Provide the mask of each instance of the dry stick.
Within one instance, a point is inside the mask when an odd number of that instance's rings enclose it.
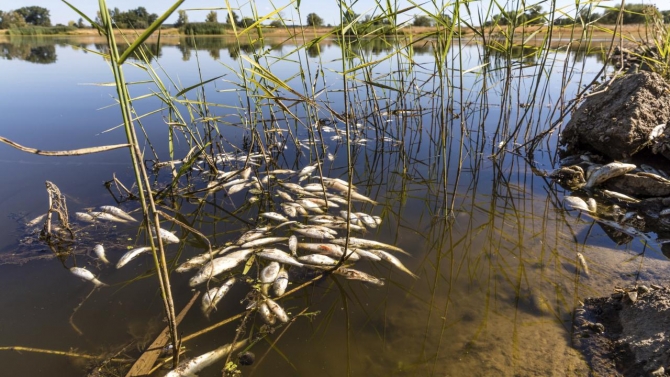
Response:
[[[169,334],[170,327],[166,327],[162,331],[148,348],[133,365],[126,375],[126,377],[141,376],[150,374],[151,369],[159,356],[163,348],[170,339]],[[200,292],[196,292],[188,303],[179,314],[176,319],[177,325],[181,322],[187,313],[200,295]]]
[[[69,321],[70,324],[73,328],[79,335],[83,335],[83,332],[74,324],[73,319],[75,314],[88,299],[98,287],[96,285],[89,293],[78,305],[73,311],[72,315],[70,316]]]
[[[82,358],[87,359],[101,359],[101,357],[93,355],[81,354],[73,352],[63,351],[59,351],[43,349],[29,347],[15,346],[7,346],[3,347],[0,347],[0,351],[8,351],[27,352],[42,353],[56,355],[74,357]],[[133,360],[127,359],[112,359],[109,361],[124,363],[132,361]]]
[[[34,154],[46,156],[74,156],[90,154],[103,152],[121,148],[129,147],[129,144],[121,144],[105,146],[85,148],[81,149],[60,151],[47,151],[26,147],[0,136],[0,142],[4,143],[22,151]]]

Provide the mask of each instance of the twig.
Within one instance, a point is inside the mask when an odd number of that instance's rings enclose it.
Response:
[[[17,346],[7,346],[3,347],[0,347],[0,351],[11,351],[24,352],[43,353],[48,354],[65,356],[82,358],[89,359],[101,359],[101,357],[97,356],[65,351],[61,351],[42,349],[29,347]],[[131,359],[110,359],[109,362],[115,362],[126,363],[132,361]]]
[[[48,156],[74,156],[90,154],[103,152],[121,148],[129,147],[131,144],[121,144],[105,146],[85,148],[81,149],[60,151],[47,151],[26,147],[0,136],[0,142],[4,143],[22,151],[39,155]]]
[[[89,293],[78,305],[73,311],[73,312],[69,318],[69,322],[70,324],[73,328],[79,335],[83,335],[83,332],[75,325],[73,320],[74,316],[76,313],[81,307],[89,298],[97,288],[94,285],[93,289]]]

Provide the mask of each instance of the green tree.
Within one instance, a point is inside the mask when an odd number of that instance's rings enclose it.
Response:
[[[246,28],[252,25],[255,21],[254,19],[247,17],[245,17],[240,21],[238,26],[241,27]]]
[[[239,17],[235,12],[231,11],[230,13],[232,16],[232,24],[237,25],[239,25],[240,24]],[[231,23],[230,17],[229,16],[226,20],[226,23],[230,25]]]
[[[281,20],[273,20],[269,25],[269,26],[277,28],[283,27],[283,24]]]
[[[433,26],[433,23],[431,18],[427,16],[421,15],[415,15],[414,17],[413,26],[418,27],[428,27]]]
[[[27,25],[26,21],[22,15],[15,11],[11,11],[7,12],[3,12],[0,16],[0,29],[5,29],[23,27]]]
[[[218,23],[218,15],[216,11],[210,11],[207,15],[205,21],[209,23]]]
[[[176,27],[180,27],[188,23],[188,16],[185,10],[179,10],[178,13],[179,15],[177,20],[175,24],[173,25]]]
[[[654,5],[638,4],[624,4],[624,11],[622,16],[623,20],[622,19],[623,24],[642,24],[647,20],[647,16],[654,16],[662,18],[662,16],[658,9]],[[599,22],[605,24],[615,24],[617,21],[619,13],[619,7],[613,7],[605,10],[602,17],[600,18]]]
[[[309,13],[306,18],[308,27],[309,26],[315,27],[319,27],[323,26],[324,20],[319,16],[315,13]]]
[[[15,11],[23,17],[26,23],[31,24],[37,26],[51,26],[49,10],[45,8],[37,6],[21,7]]]
[[[85,27],[84,23],[83,18],[80,17],[77,22],[77,25],[75,25],[79,28],[85,28]]]
[[[664,23],[666,24],[670,24],[670,10],[665,10],[660,12],[663,18]]]

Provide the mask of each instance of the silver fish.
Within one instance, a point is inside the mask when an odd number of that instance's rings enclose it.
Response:
[[[165,377],[192,377],[194,376],[203,369],[215,363],[227,355],[246,346],[248,339],[244,339],[234,344],[227,344],[216,349],[199,356],[192,359],[181,362],[177,367],[166,374]]]
[[[291,202],[293,201],[293,198],[287,193],[281,190],[277,189],[276,191],[280,198],[286,201]]]
[[[94,274],[85,268],[77,267],[73,267],[69,269],[73,274],[79,277],[92,282],[93,283],[97,286],[105,286],[108,284],[105,284],[100,281],[96,278]]]
[[[280,321],[285,323],[289,321],[289,317],[281,306],[270,298],[266,298],[266,303],[271,312],[277,317]]]
[[[205,282],[209,279],[230,270],[234,268],[244,261],[253,253],[253,249],[242,249],[233,252],[225,256],[217,258],[206,264],[198,271],[198,273],[189,280],[189,286],[194,287]]]
[[[361,271],[343,267],[340,267],[333,272],[336,274],[341,275],[350,280],[358,280],[370,283],[375,285],[382,286],[384,285],[384,281]]]
[[[589,198],[586,203],[588,208],[590,212],[595,213],[596,213],[597,207],[597,203],[595,199],[593,198]]]
[[[651,141],[663,134],[666,127],[666,124],[660,124],[656,126],[655,126],[649,134],[648,136],[648,140]]]
[[[385,249],[395,251],[403,254],[410,255],[409,253],[398,247],[391,245],[371,240],[364,239],[360,238],[350,237],[349,240],[349,246],[364,248],[381,249]],[[330,241],[330,242],[338,245],[345,245],[346,239],[342,238],[341,238]]]
[[[269,260],[300,267],[305,266],[299,262],[295,259],[289,254],[281,250],[277,249],[263,249],[262,251],[257,253],[256,256]]]
[[[313,203],[314,204],[321,208],[339,208],[339,206],[337,203],[319,198],[305,198],[304,201]]]
[[[159,234],[162,240],[168,244],[173,243],[179,243],[180,239],[173,234],[173,232],[168,231],[162,228],[159,228]]]
[[[47,214],[45,213],[29,221],[25,224],[28,228],[29,227],[35,226],[41,222],[46,218]]]
[[[99,244],[96,244],[93,250],[99,260],[103,261],[102,262],[107,264],[110,263],[108,259],[106,258],[105,251],[103,245]]]
[[[275,316],[269,308],[266,302],[262,302],[258,307],[258,311],[262,319],[269,325],[274,325],[276,322],[276,318]]]
[[[631,197],[624,194],[612,191],[606,190],[602,190],[601,192],[606,196],[627,202],[633,203],[637,203],[641,201],[639,200]]]
[[[298,173],[298,177],[307,177],[311,175],[317,168],[318,165],[316,164],[312,165],[309,165],[305,167]]]
[[[267,238],[262,238],[247,242],[241,245],[242,248],[250,248],[262,246],[276,243],[280,242],[285,241],[289,238],[287,237],[265,237]]]
[[[293,231],[300,234],[311,238],[320,239],[334,239],[335,237],[331,234],[321,229],[316,228],[312,227],[306,227],[302,228],[292,228]]]
[[[269,228],[265,227],[261,227],[263,228],[258,228],[247,232],[242,235],[236,242],[237,245],[241,245],[247,242],[257,239],[261,238],[266,235],[266,231],[267,232]]]
[[[581,267],[582,270],[586,276],[589,276],[589,271],[588,266],[584,257],[581,253],[577,252],[577,258]]]
[[[225,188],[248,182],[248,179],[247,179],[239,178],[241,179],[237,179],[230,181],[229,181],[221,185],[221,186]]]
[[[202,267],[206,263],[212,260],[213,257],[219,254],[222,254],[228,251],[233,250],[240,246],[230,246],[225,248],[212,250],[212,252],[207,252],[196,256],[189,259],[176,268],[175,272],[181,273],[186,272],[192,269]]]
[[[252,171],[251,167],[248,167],[240,171],[240,176],[244,179],[246,180],[249,179],[250,176]]]
[[[242,183],[234,185],[227,190],[227,192],[229,196],[241,191],[246,187],[247,187],[245,183]]]
[[[356,214],[361,220],[365,225],[373,229],[377,227],[377,223],[374,218],[370,215],[362,212],[357,212]]]
[[[314,253],[318,253],[334,257],[340,259],[344,254],[343,246],[331,244],[325,243],[299,243],[298,248],[309,251]],[[353,250],[349,249],[347,254],[347,258],[352,261],[356,261],[360,259],[360,255]]]
[[[282,215],[276,212],[266,212],[259,214],[260,217],[264,217],[275,221],[279,221],[286,222],[290,220],[288,219]]]
[[[136,258],[143,253],[151,250],[151,247],[147,246],[143,247],[136,248],[130,251],[123,255],[117,263],[116,268],[118,269],[122,267],[128,263],[132,260]]]
[[[269,172],[269,173],[277,175],[284,174],[293,174],[297,173],[293,170],[287,169],[277,169],[275,170]]]
[[[327,193],[328,200],[342,205],[348,205],[348,201],[338,195]]]
[[[105,212],[98,212],[92,211],[88,213],[96,219],[97,219],[116,222],[122,223],[126,223],[129,221],[124,219],[123,219]]]
[[[288,205],[284,203],[280,203],[282,204],[280,205],[283,211],[287,216],[292,217],[297,217],[297,212],[295,207]]]
[[[274,282],[277,278],[281,267],[279,263],[275,261],[273,261],[261,271],[260,276],[260,282],[263,284],[270,284]]]
[[[84,222],[93,223],[97,222],[96,218],[87,213],[79,212],[75,212],[75,218],[80,221]]]
[[[377,255],[371,252],[364,249],[356,248],[352,250],[361,257],[365,259],[371,260],[374,261],[381,261],[381,258]]]
[[[382,223],[382,218],[379,216],[373,216],[374,221],[378,224],[376,225],[381,225]]]
[[[297,258],[300,262],[311,265],[320,266],[334,266],[339,262],[325,255],[319,254],[311,254],[307,255],[301,256]]]
[[[298,244],[298,240],[296,236],[295,235],[291,235],[289,239],[288,245],[292,255],[295,256],[297,252]]]
[[[303,188],[304,190],[312,192],[319,192],[324,191],[325,187],[324,188],[323,184],[317,183],[313,183],[303,186]]]
[[[280,296],[284,294],[288,285],[289,278],[288,273],[284,268],[281,268],[273,284],[273,289],[275,296]]]
[[[635,169],[637,165],[617,162],[613,162],[603,166],[599,169],[591,174],[588,179],[585,186],[586,188],[590,188],[595,187],[600,184],[612,178],[626,174],[626,173]]]
[[[411,272],[408,268],[404,266],[401,261],[391,254],[386,252],[383,250],[368,250],[375,254],[384,260],[392,264],[399,269],[416,279],[418,276]]]
[[[340,217],[331,215],[313,215],[308,218],[308,221],[313,223],[320,224],[330,224],[335,222],[344,221],[344,219]]]
[[[236,282],[236,278],[230,278],[220,287],[211,289],[203,295],[202,303],[201,308],[206,317],[208,317],[212,310],[216,309],[217,305],[220,301],[228,292],[232,286]]]
[[[108,213],[119,218],[135,222],[138,221],[126,212],[119,208],[114,206],[100,206],[100,210],[104,212]]]
[[[574,209],[584,211],[590,212],[590,209],[586,202],[582,199],[578,197],[572,196],[565,196],[563,200],[564,208],[569,211]]]

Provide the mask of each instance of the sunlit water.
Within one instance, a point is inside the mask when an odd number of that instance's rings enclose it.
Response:
[[[544,63],[551,73],[534,95],[538,59],[512,60],[514,80],[505,81],[507,59],[491,56],[485,75],[478,68],[460,77],[457,70],[481,66],[481,49],[473,44],[450,54],[449,78],[456,89],[441,95],[437,84],[424,76],[434,71],[432,48],[414,49],[411,63],[396,58],[372,68],[373,81],[382,84],[391,71],[412,69],[422,81],[421,90],[435,95],[399,97],[395,91],[376,90],[386,110],[369,109],[369,116],[356,119],[370,141],[354,148],[354,184],[381,204],[355,204],[355,208],[383,217],[383,225],[365,237],[397,245],[412,254],[398,257],[419,279],[413,279],[387,264],[359,263],[356,267],[386,280],[383,287],[328,277],[279,302],[293,315],[307,312],[286,328],[280,328],[252,347],[258,363],[241,369],[244,376],[331,375],[546,376],[587,375],[588,366],[570,345],[571,311],[584,297],[607,294],[613,285],[626,285],[638,279],[659,283],[669,267],[659,250],[636,241],[619,247],[597,226],[559,208],[562,190],[530,169],[552,170],[558,131],[554,131],[526,160],[523,153],[498,153],[502,137],[495,129],[509,121],[513,130],[529,98],[538,100],[520,123],[545,130],[560,115],[555,111],[598,71],[600,62],[591,56],[555,53]],[[91,241],[76,246],[64,266],[86,266],[110,286],[91,293],[92,285],[72,275],[45,245],[27,244],[24,222],[47,210],[46,179],[55,183],[65,195],[70,213],[116,203],[102,183],[116,177],[130,187],[134,178],[126,149],[79,157],[45,157],[27,154],[0,143],[0,285],[0,346],[19,346],[121,358],[136,358],[164,326],[162,304],[150,256],[143,256],[120,270],[99,263],[90,253]],[[91,52],[103,48],[99,40],[55,39],[9,39],[0,42],[0,82],[1,136],[28,147],[46,150],[64,150],[126,142],[113,87],[94,85],[114,81],[105,59]],[[162,45],[157,62],[181,89],[197,83],[200,68],[203,80],[226,74],[206,87],[207,101],[232,107],[241,104],[234,84],[240,81],[226,66],[238,68],[237,56],[254,54],[210,39],[196,39],[197,50],[190,41],[173,39]],[[319,48],[271,65],[272,72],[302,93],[299,65],[313,78],[319,70],[316,91],[326,89],[329,106],[342,113],[342,77],[331,72],[342,70],[340,47],[328,40]],[[34,376],[82,376],[95,370],[96,362],[63,356],[0,350],[1,375]],[[244,224],[210,206],[195,216],[196,204],[178,200],[180,212],[216,246],[234,240],[247,229]],[[239,283],[207,321],[196,304],[178,329],[184,336],[244,311],[249,284]],[[109,259],[115,263],[129,246],[145,244],[135,225],[110,228],[87,227],[90,237],[107,245]],[[220,117],[226,147],[242,147],[249,133],[239,126],[245,114],[237,109],[212,107],[212,115]],[[232,341],[239,320],[185,343],[188,358]],[[141,119],[161,160],[168,160],[165,111]],[[323,132],[323,141],[336,160],[323,162],[325,176],[346,178],[346,147]],[[281,139],[288,147],[277,161],[279,168],[299,168],[310,162],[309,145],[297,149],[285,133]],[[168,246],[169,257],[183,260],[202,251],[203,243],[191,234],[181,244]],[[186,284],[191,274],[173,274],[171,283],[178,311],[195,292]],[[231,211],[243,206],[249,195],[241,193],[228,198],[220,193],[208,199]],[[360,52],[372,61],[392,52],[384,46],[369,46]],[[288,54],[295,46],[269,44],[268,60]],[[136,112],[143,115],[162,106],[155,99],[136,102]],[[146,73],[138,68],[125,67],[127,82],[147,80]],[[298,140],[309,138],[304,125],[277,123],[282,128],[291,127]],[[579,273],[576,252],[581,252],[589,263],[590,275]],[[152,84],[131,85],[134,97],[156,89]],[[259,210],[251,205],[236,214],[253,221]],[[423,108],[423,116],[403,116],[390,111]],[[221,376],[222,362],[203,371],[202,376]],[[157,188],[170,180],[166,170],[155,176]],[[258,318],[246,325],[247,333],[256,333],[262,322]],[[502,148],[509,151],[523,141],[523,134]],[[189,149],[180,138],[177,159]],[[444,145],[439,138],[441,127],[448,129]],[[568,79],[566,93],[560,93],[564,73]],[[355,95],[356,102],[369,93],[360,88]],[[138,203],[126,202],[120,206],[133,211]],[[144,144],[147,161],[153,159],[151,150]],[[434,108],[452,109],[446,117]]]

